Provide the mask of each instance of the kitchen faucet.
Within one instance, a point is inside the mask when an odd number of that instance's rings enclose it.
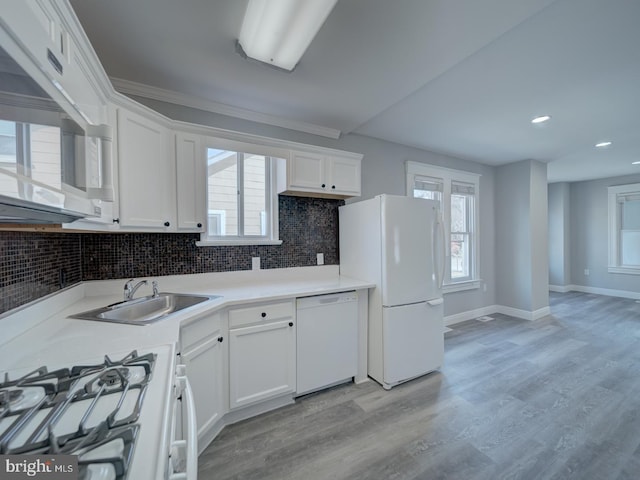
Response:
[[[138,282],[132,287],[134,279],[129,279],[131,280],[127,281],[124,287],[124,301],[129,301],[133,299],[133,296],[137,290],[139,288],[143,285],[145,285],[148,283],[146,279]]]

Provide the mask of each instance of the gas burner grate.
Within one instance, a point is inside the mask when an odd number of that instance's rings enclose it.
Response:
[[[155,354],[139,355],[135,350],[119,360],[113,360],[107,355],[102,363],[91,365],[82,365],[50,371],[45,367],[41,367],[19,378],[11,380],[8,373],[0,384],[0,419],[10,420],[10,424],[0,433],[0,454],[53,454],[60,453],[78,455],[81,474],[80,478],[90,478],[92,465],[109,464],[115,470],[117,479],[125,478],[139,428],[137,422],[156,358]],[[64,424],[63,434],[53,434],[59,424]],[[34,400],[30,405],[23,405],[25,396]],[[120,445],[117,455],[108,445]],[[79,416],[79,420],[65,420],[66,417],[75,418]],[[71,422],[75,422],[73,427],[67,426]]]

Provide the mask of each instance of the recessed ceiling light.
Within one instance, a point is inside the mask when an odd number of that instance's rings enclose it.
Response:
[[[531,122],[533,124],[538,124],[543,123],[551,119],[551,116],[547,115],[542,115],[544,116],[539,116],[532,119]]]
[[[604,141],[606,142],[601,142],[595,145],[595,147],[600,148],[602,148],[610,146],[613,143],[610,141]]]

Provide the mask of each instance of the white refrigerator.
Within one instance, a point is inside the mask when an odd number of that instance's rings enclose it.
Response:
[[[438,253],[442,251],[442,233],[437,201],[402,196],[380,195],[372,199],[346,205],[339,208],[340,274],[377,284],[369,294],[368,374],[386,389],[441,368],[444,355],[444,336],[442,286],[443,260]]]

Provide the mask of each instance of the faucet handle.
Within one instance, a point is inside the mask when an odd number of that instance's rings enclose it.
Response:
[[[134,281],[134,279],[130,279],[125,283],[124,288],[124,300],[126,301],[130,299],[132,292],[132,284]]]
[[[155,279],[153,282],[152,280],[152,288],[153,292],[152,295],[154,298],[159,296],[158,287],[158,283]]]

